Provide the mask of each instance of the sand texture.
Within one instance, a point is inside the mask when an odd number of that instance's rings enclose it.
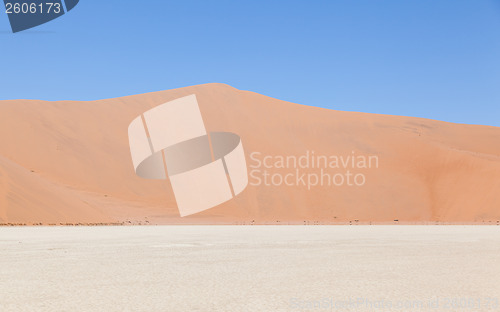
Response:
[[[178,89],[113,99],[87,102],[66,101],[52,102],[29,100],[0,101],[0,223],[122,223],[162,224],[175,223],[276,223],[395,222],[460,222],[496,224],[500,217],[500,128],[495,127],[457,124],[417,118],[339,111],[294,104],[247,91],[241,91],[223,84],[207,84]],[[127,129],[130,122],[146,110],[173,99],[196,93],[207,131],[231,131],[241,136],[248,164],[252,164],[251,153],[257,152],[261,155],[302,155],[308,151],[321,155],[378,155],[379,168],[362,170],[367,182],[362,187],[340,186],[318,186],[310,188],[302,185],[250,185],[234,199],[212,209],[181,219],[169,181],[141,179],[134,173],[128,144]]]

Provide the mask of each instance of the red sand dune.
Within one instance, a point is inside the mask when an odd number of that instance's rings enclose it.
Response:
[[[500,218],[500,128],[494,127],[457,124],[425,119],[338,111],[293,104],[221,84],[208,84],[114,99],[86,102],[67,101],[53,102],[26,100],[0,101],[0,223],[98,223],[102,222],[199,223],[271,222],[290,223],[316,222],[325,223],[358,221],[363,222],[391,222],[396,219],[402,222],[497,222]],[[170,100],[195,93],[208,131],[229,131],[241,135],[249,166],[251,152],[258,152],[262,155],[303,155],[307,150],[319,155],[350,155],[354,150],[357,155],[378,155],[380,168],[363,170],[367,183],[361,187],[343,186],[314,187],[309,190],[304,186],[250,186],[234,199],[219,206],[185,218],[180,218],[169,182],[164,180],[145,180],[134,174],[129,151],[127,129],[130,121],[146,110]]]

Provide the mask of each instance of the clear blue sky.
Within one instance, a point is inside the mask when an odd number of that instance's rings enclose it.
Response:
[[[65,16],[29,31],[16,34],[11,34],[6,13],[0,13],[0,99],[91,100],[123,96],[211,82],[226,83],[235,87],[298,103],[342,110],[423,117],[455,122],[500,126],[500,0],[424,0],[260,1],[195,1],[185,0],[128,1],[81,0],[79,5]]]

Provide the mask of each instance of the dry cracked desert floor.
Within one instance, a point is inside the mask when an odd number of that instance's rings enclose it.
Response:
[[[500,277],[500,231],[498,226],[362,226],[199,226],[23,227],[0,228],[0,311],[499,311]]]

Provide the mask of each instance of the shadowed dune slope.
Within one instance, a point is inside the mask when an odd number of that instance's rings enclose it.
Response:
[[[223,84],[207,84],[178,89],[113,99],[87,102],[65,101],[53,102],[26,100],[0,101],[0,223],[71,223],[108,222],[192,223],[277,222],[285,223],[322,222],[388,222],[396,219],[402,222],[495,222],[500,219],[500,128],[457,124],[417,118],[337,111],[294,104],[246,91],[241,91]],[[241,135],[249,167],[257,163],[250,157],[262,159],[265,155],[302,156],[308,151],[318,155],[377,155],[379,168],[355,169],[355,173],[363,173],[367,182],[362,186],[316,186],[309,188],[304,185],[249,185],[245,191],[232,200],[209,210],[184,218],[179,217],[172,189],[168,181],[140,179],[133,171],[128,143],[127,130],[129,123],[144,111],[170,100],[195,93],[208,131],[229,131]],[[271,174],[295,173],[295,168],[269,168]],[[320,174],[319,168],[305,168],[302,172]],[[251,184],[256,184],[255,178],[250,178]]]

